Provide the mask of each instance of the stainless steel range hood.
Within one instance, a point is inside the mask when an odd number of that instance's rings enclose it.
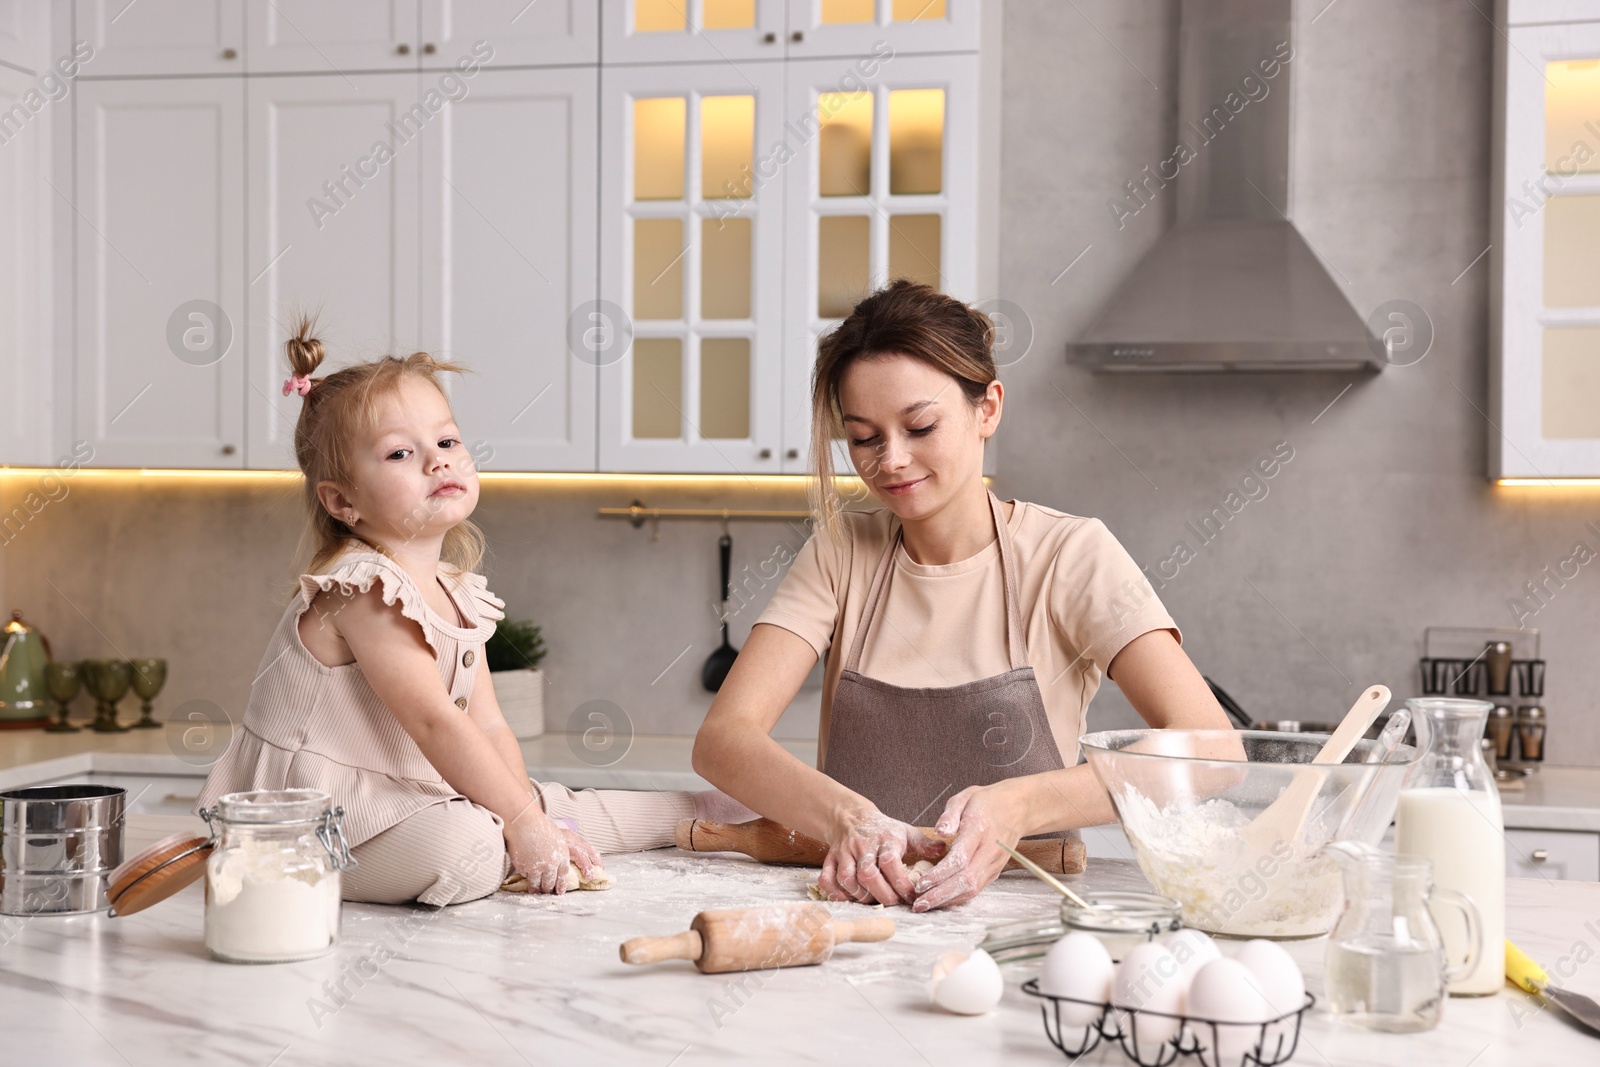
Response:
[[[1068,346],[1069,361],[1101,371],[1346,371],[1382,368],[1381,354],[1363,321],[1288,217],[1294,59],[1290,0],[1183,0],[1180,8],[1178,126],[1172,154],[1135,176],[1117,213],[1161,210],[1160,198],[1175,197],[1176,221],[1111,297],[1085,335]]]

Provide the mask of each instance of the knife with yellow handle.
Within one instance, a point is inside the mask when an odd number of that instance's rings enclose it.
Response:
[[[1588,996],[1568,991],[1552,985],[1546,971],[1507,939],[1505,946],[1506,974],[1512,983],[1553,1003],[1593,1030],[1600,1031],[1600,1004]]]

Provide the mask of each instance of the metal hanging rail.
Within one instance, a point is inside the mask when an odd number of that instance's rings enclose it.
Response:
[[[770,520],[811,519],[812,513],[807,510],[677,508],[646,507],[640,500],[635,500],[627,507],[602,507],[597,510],[600,517],[627,518],[635,529],[642,527],[646,521],[658,521],[662,519],[707,519],[727,521],[732,520]]]

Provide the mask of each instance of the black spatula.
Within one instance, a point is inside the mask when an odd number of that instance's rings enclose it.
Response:
[[[702,683],[705,689],[712,692],[717,692],[725,680],[739,652],[730,644],[728,629],[728,601],[730,593],[731,537],[725,532],[719,540],[721,583],[721,645],[711,653],[702,668]]]

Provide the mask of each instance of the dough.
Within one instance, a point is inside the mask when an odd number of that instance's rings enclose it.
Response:
[[[935,862],[924,859],[917,861],[907,869],[908,874],[914,888],[918,886],[924,875],[935,866]],[[807,885],[807,896],[813,900],[824,901],[829,900],[818,882],[812,882]]]
[[[608,890],[615,885],[615,878],[602,869],[595,871],[593,877],[584,879],[577,865],[570,862],[565,878],[564,889],[569,892],[575,890],[597,891]],[[508,892],[531,892],[529,884],[522,874],[514,871],[502,884],[501,890]]]

